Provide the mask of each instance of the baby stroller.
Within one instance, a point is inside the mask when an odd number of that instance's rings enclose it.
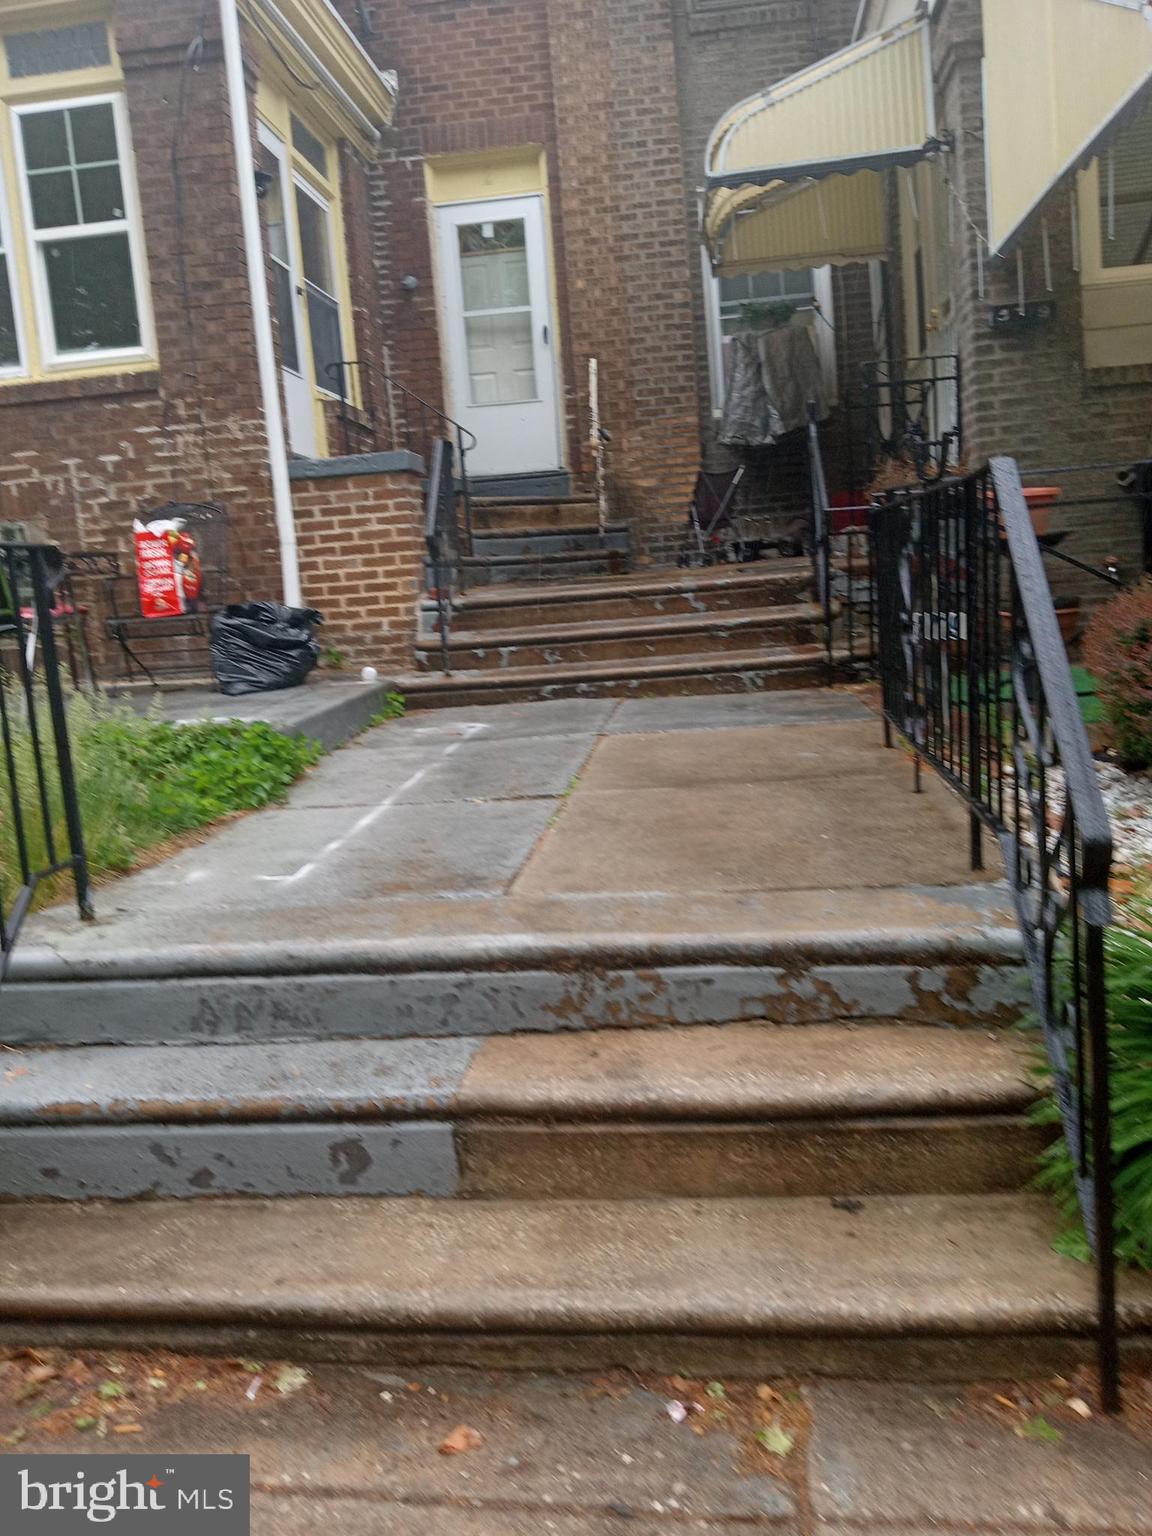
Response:
[[[720,472],[701,471],[698,475],[690,503],[688,537],[680,561],[682,567],[698,564],[702,566],[739,558],[738,543],[732,514],[738,492],[747,468],[740,464],[735,470]]]

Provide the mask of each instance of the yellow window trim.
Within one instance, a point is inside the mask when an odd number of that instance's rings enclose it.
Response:
[[[355,358],[356,348],[346,226],[344,217],[340,168],[340,142],[316,115],[314,102],[301,100],[304,93],[290,78],[270,50],[261,49],[256,96],[256,115],[284,145],[290,176],[306,184],[328,205],[343,356]],[[339,397],[322,388],[316,383],[310,328],[306,323],[297,323],[297,342],[305,378],[310,379],[318,443],[324,453],[329,445],[325,404]],[[293,115],[324,144],[330,174],[323,177],[292,143],[291,122]],[[349,403],[357,409],[362,404],[363,394],[359,370],[350,370]],[[291,209],[285,209],[293,224],[293,236],[299,249],[299,231],[294,200]]]
[[[1100,213],[1100,163],[1097,158],[1076,179],[1081,251],[1081,280],[1086,367],[1090,368],[1127,367],[1152,362],[1152,264],[1107,268],[1103,260],[1103,236]],[[1126,294],[1124,323],[1114,324],[1115,300]]]

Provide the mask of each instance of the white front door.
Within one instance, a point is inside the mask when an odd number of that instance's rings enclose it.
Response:
[[[478,443],[466,460],[471,474],[496,475],[557,470],[561,465],[555,358],[542,197],[529,197],[447,206],[439,208],[441,310],[445,325],[450,414],[474,435]]]
[[[284,143],[261,122],[259,126],[260,166],[269,179],[264,183],[264,218],[273,285],[271,302],[278,321],[289,446],[292,452],[312,459],[319,455],[314,393],[307,375],[307,349],[303,330],[305,319],[300,259],[290,212],[292,185],[290,181]]]

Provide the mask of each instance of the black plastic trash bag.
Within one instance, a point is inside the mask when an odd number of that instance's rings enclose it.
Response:
[[[324,622],[316,610],[292,608],[273,602],[257,602],[229,606],[215,616],[212,623],[211,656],[214,675],[221,692],[229,696],[283,689],[302,684],[319,659],[320,647],[313,636],[313,627]]]

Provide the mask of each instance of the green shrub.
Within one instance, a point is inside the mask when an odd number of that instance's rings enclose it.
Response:
[[[265,723],[207,722],[176,726],[154,715],[140,716],[128,707],[77,693],[68,700],[69,732],[81,817],[93,879],[131,869],[145,850],[235,812],[256,809],[282,799],[293,781],[321,755],[316,742],[282,736]],[[23,725],[22,699],[14,692],[9,695],[13,754],[33,869],[49,863],[38,807],[35,764],[29,732]],[[7,891],[20,883],[17,843],[10,806],[0,805],[0,880]],[[49,800],[58,852],[68,846],[51,742],[41,737],[48,763]],[[45,890],[40,903],[60,893],[59,881]]]
[[[1113,1142],[1116,1162],[1117,1254],[1121,1262],[1152,1270],[1152,905],[1136,902],[1127,910],[1125,925],[1108,930],[1106,948],[1112,1078]],[[1089,1251],[1076,1197],[1073,1160],[1063,1136],[1045,1154],[1038,1184],[1054,1193],[1071,1226],[1058,1243],[1061,1251],[1087,1260]],[[1045,1125],[1059,1125],[1061,1115],[1051,1095],[1039,1103],[1035,1116]]]
[[[1109,600],[1097,610],[1084,636],[1084,656],[1088,667],[1099,681],[1099,694],[1115,734],[1116,751],[1125,767],[1140,768],[1152,765],[1152,580],[1146,580]]]

